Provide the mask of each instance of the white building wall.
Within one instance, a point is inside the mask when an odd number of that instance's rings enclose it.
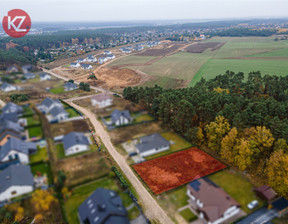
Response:
[[[89,146],[85,145],[76,145],[72,147],[71,147],[67,150],[65,150],[65,154],[66,156],[71,155],[77,153],[78,153],[89,150]]]
[[[99,108],[103,108],[109,106],[113,105],[112,104],[112,99],[108,99],[103,101],[97,101],[93,99],[92,100],[92,105],[94,106],[98,106]]]
[[[10,187],[4,191],[5,192],[0,193],[0,201],[8,200],[14,197],[18,197],[17,196],[32,192],[33,191],[33,187],[31,186],[12,186]],[[15,194],[12,193],[14,192]]]
[[[166,147],[159,148],[157,151],[155,148],[145,152],[141,153],[140,154],[138,150],[138,153],[141,155],[139,156],[145,157],[159,153],[170,149],[170,146],[166,146]]]
[[[18,154],[19,159],[22,164],[26,164],[29,163],[29,156],[23,153],[13,150],[12,150],[2,159],[2,163],[3,162],[9,161],[9,156],[11,155],[13,158],[14,159],[16,154]]]

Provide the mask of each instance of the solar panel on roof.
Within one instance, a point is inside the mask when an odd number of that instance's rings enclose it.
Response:
[[[190,185],[197,193],[200,189],[200,187],[201,183],[197,180],[195,180],[191,182]]]

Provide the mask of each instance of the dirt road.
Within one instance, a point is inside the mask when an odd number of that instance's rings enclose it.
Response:
[[[140,202],[143,206],[144,211],[147,217],[151,220],[158,220],[162,224],[172,224],[173,222],[150,194],[145,188],[136,176],[130,167],[126,162],[125,158],[117,152],[112,143],[110,137],[102,125],[96,118],[95,114],[90,111],[75,104],[69,100],[66,100],[66,102],[84,114],[86,118],[90,119],[91,122],[96,130],[96,134],[100,137],[110,154],[114,159],[125,174],[135,189],[140,198],[139,197]]]
[[[0,107],[4,107],[5,106],[5,102],[0,99]]]

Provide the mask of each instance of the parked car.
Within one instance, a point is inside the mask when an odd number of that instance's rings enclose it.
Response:
[[[254,200],[248,204],[247,207],[251,210],[257,207],[258,205],[259,204],[257,200]]]

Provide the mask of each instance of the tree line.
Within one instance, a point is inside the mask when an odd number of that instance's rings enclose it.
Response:
[[[288,195],[288,184],[287,180],[288,168],[287,144],[288,138],[288,77],[281,77],[268,75],[262,76],[260,72],[252,72],[245,76],[243,72],[235,73],[228,70],[226,73],[209,80],[202,79],[193,87],[181,89],[164,89],[158,86],[150,88],[144,87],[125,88],[123,94],[124,98],[139,104],[169,127],[189,140],[193,142],[206,145],[230,164],[248,172],[259,175],[268,180],[270,186],[275,188],[281,195]],[[278,161],[278,166],[286,165],[276,170],[273,168]],[[277,187],[281,181],[285,188],[279,189],[282,186]],[[279,178],[278,182],[275,180]]]

